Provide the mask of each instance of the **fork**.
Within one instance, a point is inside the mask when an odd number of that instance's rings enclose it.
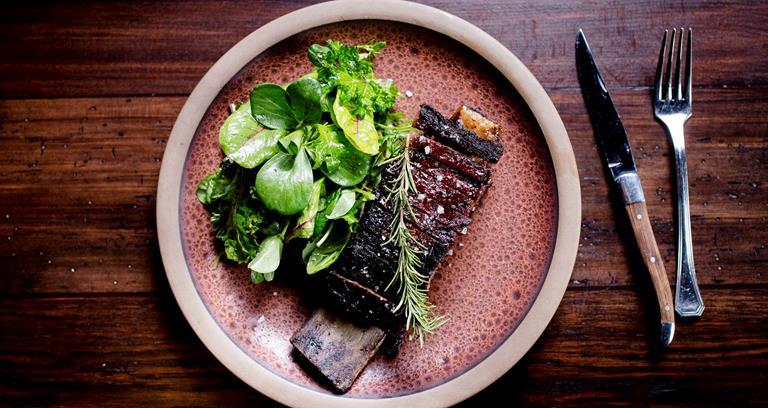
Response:
[[[669,30],[664,31],[657,68],[653,103],[655,118],[663,124],[674,148],[677,174],[678,210],[677,274],[675,300],[675,310],[682,317],[701,316],[704,306],[697,283],[693,258],[686,153],[684,135],[684,125],[692,113],[692,30],[688,28],[687,33],[684,88],[681,79],[681,71],[683,47],[683,38],[685,31],[682,27],[677,36],[678,29],[673,29],[667,53]],[[663,71],[666,59],[666,73]],[[675,70],[673,79],[673,64]]]

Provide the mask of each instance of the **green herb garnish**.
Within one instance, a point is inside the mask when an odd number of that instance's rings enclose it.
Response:
[[[414,182],[409,154],[409,140],[406,135],[405,145],[399,155],[395,158],[394,163],[399,169],[398,174],[392,185],[389,198],[392,202],[394,216],[390,225],[390,235],[385,244],[391,243],[399,248],[399,253],[397,267],[395,274],[387,289],[394,283],[398,283],[398,292],[402,297],[394,310],[402,310],[406,318],[406,331],[411,329],[422,345],[424,336],[432,332],[447,321],[447,317],[435,315],[434,310],[435,306],[428,301],[426,286],[428,277],[419,271],[422,265],[420,257],[426,248],[414,237],[406,222],[407,218],[415,219],[415,215],[407,196],[418,193]]]

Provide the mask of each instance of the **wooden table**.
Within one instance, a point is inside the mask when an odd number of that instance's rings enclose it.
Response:
[[[550,405],[622,403],[768,405],[768,57],[768,2],[599,2],[430,0],[431,4],[476,24],[501,41],[527,65],[549,92],[567,127],[578,161],[583,197],[583,231],[571,285],[552,323],[528,355],[504,377],[465,405],[492,403]],[[176,115],[197,81],[227,49],[260,25],[308,3],[187,1],[162,3],[1,4],[0,9],[0,372],[0,405],[156,405],[269,406],[275,404],[237,379],[208,352],[192,331],[172,298],[161,263],[155,229],[155,192],[162,154]],[[676,238],[673,219],[675,199],[669,141],[652,116],[650,91],[662,29],[674,23],[695,28],[695,113],[687,128],[693,232],[697,270],[707,308],[701,320],[680,324],[672,348],[664,355],[654,348],[649,334],[656,314],[648,283],[625,222],[617,222],[621,207],[608,199],[608,189],[576,78],[573,53],[576,30],[584,27],[628,130],[643,179],[653,226],[673,282]]]

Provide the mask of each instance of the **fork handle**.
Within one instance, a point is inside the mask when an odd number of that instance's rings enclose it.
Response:
[[[674,129],[669,129],[673,142],[677,174],[677,203],[678,215],[677,219],[678,229],[677,256],[677,272],[675,298],[675,310],[682,317],[702,316],[704,304],[700,294],[695,272],[693,256],[688,183],[687,164],[682,125]],[[681,133],[673,136],[673,131]]]

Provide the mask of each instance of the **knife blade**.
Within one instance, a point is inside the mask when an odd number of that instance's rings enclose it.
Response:
[[[576,60],[577,72],[582,92],[597,142],[598,148],[612,178],[612,182],[620,191],[646,268],[650,274],[659,304],[661,343],[667,347],[674,337],[675,326],[672,296],[668,278],[653,233],[648,216],[642,187],[625,129],[603,79],[597,67],[583,31],[579,30],[576,42]]]

